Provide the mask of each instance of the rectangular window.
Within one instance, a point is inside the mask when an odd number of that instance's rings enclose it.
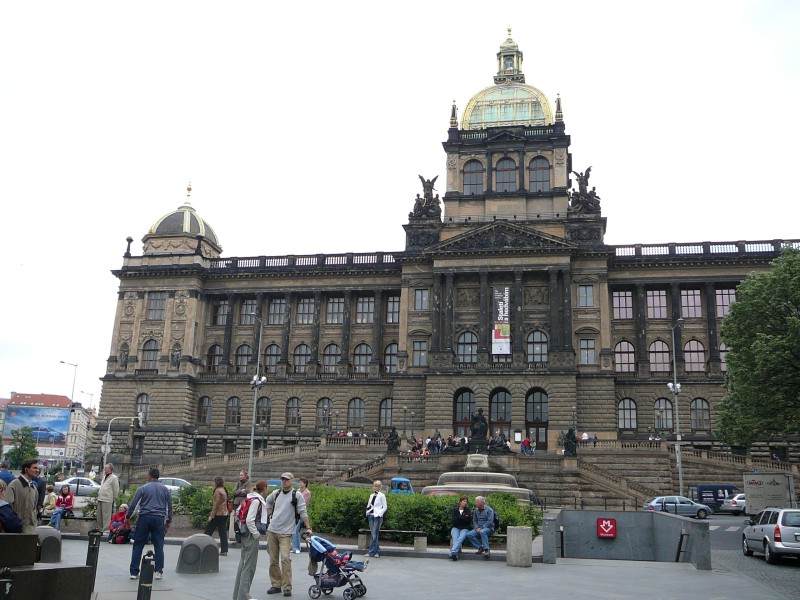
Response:
[[[357,323],[366,324],[373,323],[374,319],[374,297],[361,297],[357,299],[356,320]]]
[[[595,339],[579,339],[580,349],[580,364],[585,365],[591,365],[596,364],[595,349]]]
[[[151,292],[148,297],[147,320],[163,320],[164,316],[167,296],[167,292]]]
[[[681,316],[684,318],[702,318],[701,296],[699,289],[689,289],[687,290],[681,290]]]
[[[427,366],[428,362],[428,344],[426,340],[424,341],[412,341],[412,366]]]
[[[730,311],[730,306],[736,299],[736,289],[717,289],[715,293],[716,299],[716,317],[721,318],[727,316]]]
[[[400,309],[400,296],[389,296],[387,299],[386,323],[399,323]]]
[[[429,310],[429,289],[415,289],[414,294],[414,310]]]
[[[213,309],[213,325],[226,325],[230,311],[230,304],[228,300],[216,300]]]
[[[271,300],[269,304],[268,317],[268,324],[274,325],[283,324],[285,316],[285,298],[277,298]]]
[[[240,317],[240,325],[251,325],[255,323],[256,311],[256,299],[246,299],[241,302]]]
[[[593,285],[578,285],[578,307],[594,307],[593,292]]]
[[[314,320],[314,298],[298,298],[296,321],[299,324],[312,324]]]
[[[647,319],[667,319],[667,309],[666,290],[649,290],[646,292],[647,302]]]
[[[612,292],[613,314],[613,319],[633,319],[632,302],[632,292],[628,291],[617,291]]]
[[[344,309],[344,298],[340,297],[332,297],[327,299],[326,316],[326,323],[331,324],[339,324],[343,323]]]

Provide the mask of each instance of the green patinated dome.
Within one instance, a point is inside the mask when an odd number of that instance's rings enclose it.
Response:
[[[548,100],[541,91],[530,85],[515,83],[504,83],[484,89],[472,97],[465,108],[462,119],[462,130],[483,129],[489,127],[524,125],[549,125],[554,122],[553,115]]]

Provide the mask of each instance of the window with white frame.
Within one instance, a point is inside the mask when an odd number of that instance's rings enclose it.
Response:
[[[357,299],[356,314],[356,322],[360,324],[369,324],[374,322],[374,297],[360,297]]]
[[[667,308],[666,290],[646,290],[647,308],[647,319],[664,319],[668,317]]]
[[[633,310],[632,291],[614,291],[612,294],[613,319],[633,319]]]
[[[684,318],[702,318],[701,294],[699,289],[683,289],[680,291],[681,295],[681,316]]]
[[[593,297],[594,285],[578,285],[578,307],[594,307],[594,295]]]

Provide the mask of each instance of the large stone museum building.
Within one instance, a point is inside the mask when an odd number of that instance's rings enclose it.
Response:
[[[499,48],[494,84],[473,95],[460,115],[454,104],[444,143],[445,176],[423,181],[420,195],[409,203],[405,250],[363,253],[235,257],[222,255],[222,241],[188,202],[155,222],[144,238],[141,254],[129,248],[116,274],[120,285],[95,442],[96,451],[112,417],[110,458],[117,459],[129,443],[141,463],[234,452],[248,448],[252,423],[256,423],[256,443],[278,444],[318,436],[328,431],[385,432],[393,425],[410,436],[439,430],[444,436],[467,432],[472,414],[482,407],[492,434],[502,430],[515,442],[530,435],[540,452],[559,452],[558,436],[572,427],[607,441],[673,436],[678,428],[689,444],[714,447],[715,407],[723,395],[726,349],[718,335],[719,323],[735,300],[737,285],[751,273],[766,270],[788,241],[774,241],[606,245],[601,202],[585,165],[573,165],[560,99],[552,105],[540,90],[526,83],[522,68],[523,54],[510,36]],[[144,413],[142,428],[129,431],[129,416]],[[681,393],[670,392],[674,362]]]

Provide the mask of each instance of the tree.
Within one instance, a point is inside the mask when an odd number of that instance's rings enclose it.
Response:
[[[773,268],[767,273],[752,275],[737,288],[736,302],[731,305],[730,313],[722,322],[720,333],[728,348],[726,395],[718,405],[718,435],[725,443],[748,446],[757,438],[795,434],[800,430],[800,251],[788,248],[773,263]]]
[[[31,427],[26,426],[21,428],[13,430],[11,433],[14,439],[14,448],[8,451],[7,457],[10,469],[19,469],[25,460],[33,458],[37,458],[38,454]]]

